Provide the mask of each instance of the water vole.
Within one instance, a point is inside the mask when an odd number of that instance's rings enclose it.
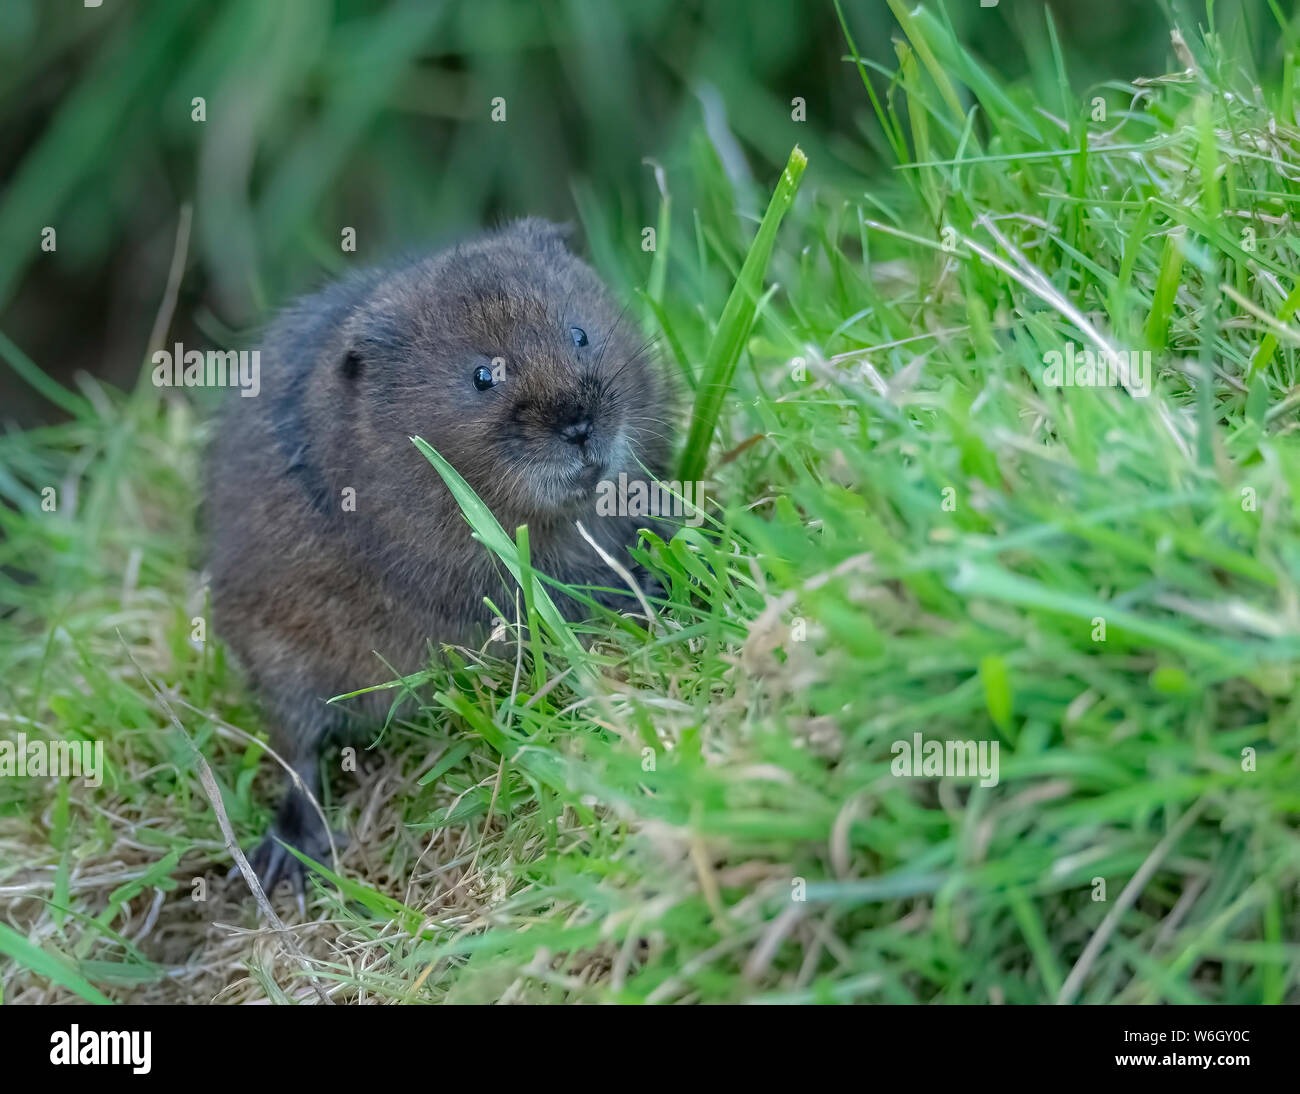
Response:
[[[262,391],[256,399],[231,398],[210,453],[208,496],[214,624],[246,669],[271,724],[273,745],[317,795],[319,749],[326,738],[382,720],[393,693],[327,706],[327,698],[383,681],[423,668],[439,644],[471,641],[489,621],[484,596],[508,605],[502,568],[476,540],[439,476],[408,438],[422,435],[461,473],[509,532],[527,523],[535,568],[569,584],[607,586],[617,579],[574,526],[578,519],[610,554],[621,555],[645,520],[596,514],[597,482],[659,474],[667,455],[666,390],[646,347],[590,268],[567,250],[559,227],[528,218],[436,255],[350,276],[290,306],[268,331],[262,347]],[[290,783],[271,833],[320,861],[327,855],[328,837],[308,799]],[[250,857],[266,889],[286,875],[301,884],[300,865],[269,836]],[[582,617],[581,605],[561,597],[566,616]]]

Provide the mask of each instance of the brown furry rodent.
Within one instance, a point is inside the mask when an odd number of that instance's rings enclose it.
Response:
[[[327,737],[382,721],[394,693],[326,706],[325,699],[392,678],[424,668],[439,644],[471,642],[490,624],[483,597],[512,605],[501,567],[476,540],[441,478],[408,438],[421,435],[461,473],[509,533],[527,523],[533,564],[540,572],[574,585],[609,586],[618,579],[574,527],[578,519],[610,554],[620,555],[646,520],[595,515],[594,490],[598,480],[658,476],[667,457],[667,393],[648,352],[591,269],[566,249],[561,228],[528,218],[436,255],[352,275],[290,306],[269,330],[262,348],[262,390],[258,399],[231,398],[211,450],[208,490],[213,610],[215,627],[243,663],[272,723],[272,743],[318,797],[318,751]],[[329,839],[307,797],[290,783],[271,832],[250,857],[266,890],[284,876],[302,885],[301,865],[272,836],[322,861]],[[566,616],[581,619],[585,610],[570,598],[559,598]]]

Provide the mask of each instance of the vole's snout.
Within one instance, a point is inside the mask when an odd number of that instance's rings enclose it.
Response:
[[[577,385],[577,389],[549,402],[542,422],[548,454],[543,463],[552,469],[542,490],[548,506],[568,507],[590,493],[599,479],[606,474],[611,456],[617,443],[618,426],[609,416],[610,408],[594,385]]]
[[[559,429],[560,439],[583,448],[591,438],[593,431],[593,427],[590,415],[584,414],[582,416]]]
[[[572,445],[581,456],[588,458],[607,440],[600,425],[604,409],[600,391],[589,381],[584,381],[578,385],[577,390],[554,401],[550,408],[551,425],[556,436],[567,445]]]

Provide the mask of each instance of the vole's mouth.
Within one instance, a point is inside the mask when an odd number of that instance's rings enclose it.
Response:
[[[556,476],[554,498],[557,508],[565,509],[581,503],[594,494],[600,481],[605,477],[607,469],[606,464],[600,460],[585,460],[580,464],[567,469]]]
[[[580,453],[574,452],[570,458],[548,461],[547,471],[538,477],[537,497],[545,506],[566,512],[580,506],[599,492],[603,481],[611,477],[611,467],[620,466],[615,461],[622,457],[624,444],[619,434],[612,445],[589,445]]]
[[[575,487],[585,493],[591,491],[601,479],[605,472],[605,466],[603,462],[591,462],[578,469],[574,476]]]
[[[557,475],[555,483],[555,500],[558,507],[564,508],[582,501],[592,495],[604,474],[605,468],[603,462],[586,462],[581,465]]]

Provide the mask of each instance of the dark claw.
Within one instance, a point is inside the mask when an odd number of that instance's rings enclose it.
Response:
[[[305,892],[305,871],[302,863],[290,853],[280,841],[283,837],[273,828],[248,856],[250,864],[264,892],[271,895],[280,879],[290,879],[296,893]]]
[[[306,890],[306,884],[310,869],[287,849],[286,844],[296,848],[312,860],[331,866],[329,835],[314,814],[312,821],[300,820],[304,815],[300,812],[290,818],[285,817],[287,810],[283,810],[281,815],[264,838],[248,855],[248,860],[264,892],[269,896],[280,881],[289,880],[301,906]],[[347,843],[345,835],[335,832],[335,845],[341,849]],[[295,832],[286,831],[285,819],[299,820]]]

